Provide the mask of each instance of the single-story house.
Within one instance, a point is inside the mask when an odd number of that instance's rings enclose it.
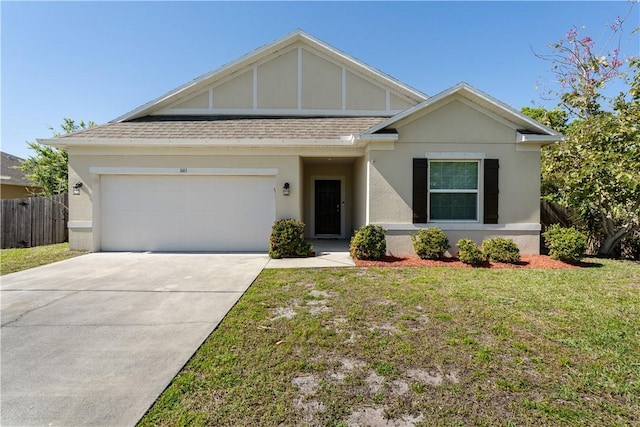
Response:
[[[28,198],[41,191],[41,187],[36,187],[25,175],[23,171],[19,169],[25,159],[0,151],[1,156],[0,163],[0,199],[11,199]]]
[[[69,150],[69,186],[78,194],[70,196],[70,248],[97,251],[267,251],[271,227],[275,219],[294,218],[306,223],[306,238],[349,238],[354,230],[366,224],[379,224],[387,230],[388,249],[391,254],[413,254],[410,235],[425,227],[436,226],[444,230],[453,244],[462,236],[478,241],[494,236],[512,237],[525,255],[539,252],[540,146],[560,140],[563,136],[464,82],[431,97],[307,34],[298,30],[192,81],[101,126],[40,142]]]

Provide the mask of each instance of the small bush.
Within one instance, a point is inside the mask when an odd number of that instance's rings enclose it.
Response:
[[[421,259],[438,259],[443,257],[446,250],[450,248],[448,238],[442,230],[436,227],[431,227],[433,228],[422,229],[416,234],[411,236],[414,250]]]
[[[583,257],[587,248],[587,237],[573,227],[568,228],[564,228],[557,224],[552,224],[543,235],[546,245],[549,248],[549,257],[565,262],[579,262]]]
[[[270,240],[269,256],[272,258],[295,257],[305,257],[310,255],[314,247],[303,238],[305,224],[300,221],[292,219],[285,219],[283,220],[277,220],[273,225]]]
[[[383,257],[386,253],[386,242],[385,231],[382,227],[375,225],[366,225],[357,230],[350,242],[350,254],[353,258],[367,260],[377,260]]]
[[[514,264],[520,262],[520,254],[519,249],[513,240],[500,237],[496,237],[482,242],[482,251],[489,260],[497,262],[510,263]]]
[[[475,266],[479,266],[485,262],[485,257],[482,251],[472,240],[468,239],[460,239],[456,245],[459,249],[458,257],[461,262]]]

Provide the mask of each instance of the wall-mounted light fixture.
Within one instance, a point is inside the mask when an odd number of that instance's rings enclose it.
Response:
[[[73,195],[80,195],[80,189],[83,185],[83,183],[79,181],[73,185]]]
[[[284,185],[283,190],[283,195],[285,196],[289,196],[290,194],[290,185],[287,181]]]

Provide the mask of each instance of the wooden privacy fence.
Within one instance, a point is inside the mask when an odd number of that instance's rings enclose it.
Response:
[[[1,200],[1,228],[0,232],[1,242],[1,248],[8,248],[31,247],[66,242],[68,238],[67,222],[68,218],[68,194],[62,194],[53,196]]]
[[[540,206],[540,221],[543,227],[543,232],[549,226],[553,224],[559,224],[563,227],[570,227],[573,225],[569,208],[553,203],[542,200]]]

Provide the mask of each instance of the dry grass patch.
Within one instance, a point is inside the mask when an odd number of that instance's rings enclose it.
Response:
[[[640,266],[636,263],[599,260],[600,268],[564,270],[506,270],[434,268],[404,268],[265,270],[141,421],[141,425],[379,426],[442,425],[631,425],[640,423],[640,288]]]

